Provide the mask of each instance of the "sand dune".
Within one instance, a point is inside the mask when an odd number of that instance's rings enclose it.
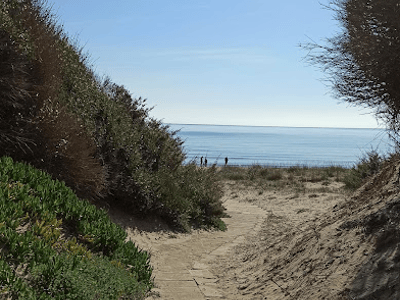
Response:
[[[223,200],[231,217],[225,220],[229,228],[226,232],[212,231],[195,231],[190,234],[175,233],[159,220],[140,222],[118,212],[110,212],[114,220],[125,226],[130,238],[138,245],[152,254],[156,288],[147,299],[339,299],[368,299],[371,295],[379,299],[398,299],[398,267],[399,255],[397,225],[390,225],[395,218],[390,207],[397,208],[396,197],[398,193],[396,163],[391,163],[354,194],[345,193],[341,184],[332,179],[321,181],[304,180],[301,189],[296,185],[272,188],[266,188],[253,183],[223,180],[224,195]],[[381,236],[385,228],[397,237]],[[381,297],[386,290],[385,298]]]

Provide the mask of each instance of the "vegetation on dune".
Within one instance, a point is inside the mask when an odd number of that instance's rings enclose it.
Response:
[[[0,292],[13,299],[140,299],[152,286],[151,274],[152,270],[149,264],[149,254],[137,249],[132,242],[125,242],[126,234],[122,228],[111,222],[106,212],[97,208],[88,202],[80,199],[62,182],[52,179],[48,174],[21,163],[14,163],[10,157],[2,157],[0,161],[0,241],[1,245],[0,256]]]
[[[125,88],[95,74],[87,56],[66,34],[56,21],[46,2],[38,0],[3,0],[0,5],[0,242],[0,293],[14,299],[141,299],[152,286],[148,254],[139,250],[130,242],[125,242],[126,235],[123,229],[109,221],[105,211],[98,209],[90,203],[118,206],[134,215],[158,214],[180,230],[190,231],[192,227],[225,229],[225,225],[220,218],[225,212],[220,200],[222,192],[217,182],[215,168],[199,168],[193,164],[183,165],[185,157],[182,141],[164,124],[150,117],[145,98],[133,99]]]
[[[260,193],[271,190],[280,190],[284,189],[289,192],[305,193],[306,189],[306,183],[309,182],[313,183],[320,182],[323,186],[327,186],[334,182],[339,182],[344,183],[345,179],[351,172],[352,170],[336,166],[317,168],[311,168],[303,166],[297,166],[286,168],[278,168],[256,165],[254,165],[246,168],[240,167],[223,167],[218,174],[220,180],[233,180],[246,185],[256,186]]]
[[[324,44],[307,43],[303,46],[308,52],[306,59],[312,65],[318,66],[326,75],[326,80],[332,87],[333,94],[336,98],[355,106],[359,106],[372,109],[377,119],[385,125],[389,136],[397,147],[400,145],[400,101],[398,68],[400,61],[398,54],[400,47],[400,23],[398,18],[399,8],[398,1],[392,0],[385,1],[375,0],[330,0],[324,8],[332,10],[341,30],[333,37],[326,39]],[[361,185],[365,178],[378,172],[385,159],[374,150],[366,153],[352,169],[349,175],[345,179],[346,187],[352,190],[356,189]]]
[[[146,107],[145,99],[133,99],[125,88],[95,74],[87,56],[65,33],[43,1],[29,0],[21,1],[7,0],[2,2],[0,9],[0,65],[0,88],[2,95],[0,106],[0,155],[7,155],[18,161],[25,161],[40,169],[45,170],[55,178],[65,182],[79,197],[92,200],[103,199],[111,205],[117,205],[135,214],[158,213],[179,228],[188,230],[193,226],[209,227],[219,224],[223,211],[213,169],[200,169],[182,164],[185,158],[182,142],[167,126],[149,116],[150,109]]]
[[[398,0],[330,0],[324,8],[332,10],[340,28],[335,36],[326,39],[324,44],[306,43],[304,47],[308,53],[306,58],[310,64],[319,67],[327,76],[326,81],[332,86],[333,94],[336,98],[355,106],[372,108],[378,120],[381,120],[388,130],[389,135],[398,143],[400,135],[400,101],[398,67],[400,63],[400,58],[398,54],[400,49],[400,22],[398,17],[400,9]]]
[[[349,169],[339,166],[323,167],[319,168],[317,167],[297,166],[281,168],[257,165],[255,165],[248,167],[225,167],[220,169],[219,175],[220,179],[236,180],[263,181],[269,181],[271,182],[283,180],[291,180],[295,177],[301,178],[301,181],[308,182],[321,182],[329,178],[333,178],[337,181],[342,181],[344,176],[348,173]]]
[[[236,167],[223,167],[218,174],[220,180],[229,180],[240,181],[246,184],[253,184],[265,190],[274,189],[293,188],[299,191],[305,190],[304,183],[309,182],[313,183],[320,182],[324,185],[328,185],[333,182],[342,182],[347,191],[353,191],[357,189],[364,183],[366,179],[378,173],[386,160],[383,156],[379,155],[374,149],[365,153],[354,166],[350,169],[338,166],[324,167],[318,168],[316,167],[296,166],[285,168],[264,167],[259,165],[254,165],[246,168]]]
[[[325,7],[333,11],[341,29],[334,37],[327,39],[324,45],[309,43],[304,47],[309,51],[308,60],[312,65],[318,65],[327,75],[327,80],[331,84],[336,97],[350,104],[373,109],[377,119],[382,121],[395,144],[397,152],[385,160],[373,151],[369,153],[351,170],[345,180],[346,187],[356,189],[363,183],[365,178],[373,174],[378,173],[360,192],[349,204],[349,208],[367,203],[369,205],[357,209],[358,212],[374,204],[368,201],[379,196],[379,201],[386,201],[385,207],[369,213],[360,220],[355,220],[342,224],[343,228],[352,229],[360,226],[366,241],[373,241],[375,247],[368,257],[368,262],[359,268],[359,273],[347,290],[343,292],[343,297],[354,299],[398,299],[400,292],[399,285],[393,283],[398,281],[399,242],[399,198],[389,196],[398,194],[399,174],[398,166],[399,162],[398,151],[400,144],[400,78],[398,70],[400,63],[400,21],[399,17],[400,7],[398,0],[333,0]]]
[[[374,149],[370,151],[365,153],[365,155],[359,159],[359,161],[351,170],[345,177],[343,181],[349,190],[355,190],[361,186],[365,179],[379,172],[382,166],[385,161],[385,158],[378,154]]]

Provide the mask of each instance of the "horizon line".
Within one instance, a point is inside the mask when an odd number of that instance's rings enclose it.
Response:
[[[310,128],[337,129],[375,129],[386,130],[386,128],[378,127],[338,127],[310,126],[290,126],[270,125],[238,125],[218,124],[200,124],[180,123],[166,123],[164,124],[177,125],[191,125],[212,126],[223,126],[252,127],[271,127],[292,128]]]

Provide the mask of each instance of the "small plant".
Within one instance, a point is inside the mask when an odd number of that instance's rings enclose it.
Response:
[[[233,173],[235,174],[227,174],[225,177],[226,179],[238,181],[247,179],[245,178],[247,177],[243,174],[237,173]]]
[[[288,173],[292,173],[291,174],[295,173],[299,173],[301,168],[297,166],[294,166],[290,167],[287,169]]]
[[[238,181],[244,180],[247,178],[245,173],[243,170],[243,168],[227,166],[223,168],[222,168],[220,172],[219,171],[218,176],[220,179],[224,179]]]
[[[222,220],[218,219],[219,220],[215,220],[215,227],[222,231],[226,231],[227,227],[225,223]],[[230,216],[225,216],[228,217]]]
[[[260,174],[261,170],[262,172],[262,167],[258,165],[253,165],[247,169],[247,179],[251,181],[256,180],[254,179],[259,178]],[[265,172],[264,170],[263,172]]]
[[[341,173],[342,172],[344,168],[342,167],[335,166],[331,166],[323,169],[327,177],[338,177],[339,173]]]
[[[271,174],[270,172],[266,177],[267,180],[273,181],[277,181],[282,179],[283,177],[282,172],[278,170],[274,170]]]
[[[277,181],[282,179],[283,175],[281,169],[272,168],[268,167],[263,167],[259,165],[253,165],[247,169],[247,179],[251,181],[257,180],[258,181],[268,180],[271,181]]]
[[[360,187],[364,180],[368,177],[379,172],[381,166],[384,160],[384,158],[379,155],[375,150],[371,150],[365,154],[343,179],[346,188],[350,190],[355,190]]]
[[[330,185],[330,181],[328,180],[324,180],[322,183],[323,186],[329,186]]]
[[[269,178],[267,177],[271,175],[270,172],[269,168],[261,168],[259,171],[259,176]],[[270,180],[272,179],[267,179]]]

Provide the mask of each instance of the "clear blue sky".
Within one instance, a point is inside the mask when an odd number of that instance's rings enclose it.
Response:
[[[148,104],[155,107],[151,115],[167,123],[321,127],[377,127],[377,123],[370,111],[351,107],[331,97],[329,88],[320,80],[325,75],[313,67],[308,67],[302,59],[306,54],[297,44],[309,41],[308,36],[319,43],[339,30],[331,12],[322,8],[317,0],[288,0],[284,1],[260,0],[195,0],[48,0],[70,37],[78,36],[79,43],[90,55],[98,75],[109,75],[114,82],[124,85],[136,97],[141,96],[148,99]]]

